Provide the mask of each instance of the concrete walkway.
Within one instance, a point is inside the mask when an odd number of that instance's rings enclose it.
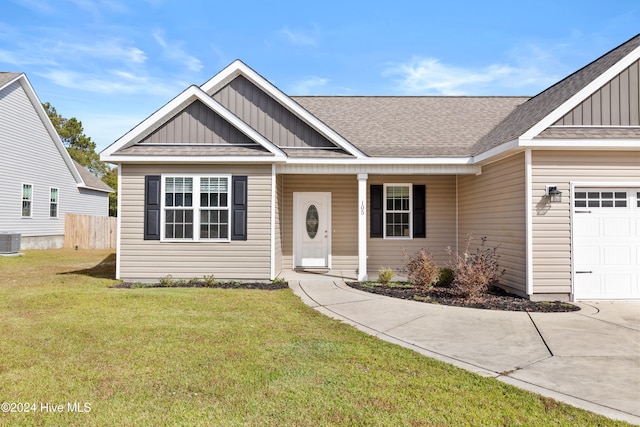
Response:
[[[579,303],[581,311],[570,313],[534,313],[494,311],[444,306],[391,298],[359,291],[348,287],[340,277],[290,272],[285,276],[294,292],[307,304],[330,317],[344,321],[369,334],[416,351],[425,355],[457,366],[611,418],[640,424],[640,301],[628,302],[599,302]]]

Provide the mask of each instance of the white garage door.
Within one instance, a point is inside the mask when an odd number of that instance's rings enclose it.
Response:
[[[576,299],[640,299],[640,189],[606,189],[576,188],[573,200],[574,205],[573,228],[574,260],[574,293]]]

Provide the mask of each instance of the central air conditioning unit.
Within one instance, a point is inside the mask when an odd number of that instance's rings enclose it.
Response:
[[[20,245],[21,235],[18,233],[4,232],[0,232],[0,254],[14,254],[20,252]]]

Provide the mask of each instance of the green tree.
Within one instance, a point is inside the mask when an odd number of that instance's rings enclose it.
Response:
[[[118,172],[117,168],[112,168],[102,177],[102,181],[111,187],[115,191],[109,194],[109,216],[117,216],[117,201],[118,193],[117,195],[118,187]]]
[[[99,155],[96,151],[96,144],[84,132],[82,122],[73,117],[68,119],[58,114],[55,108],[48,102],[42,104],[50,119],[56,131],[60,137],[71,157],[77,162],[86,168],[114,190],[114,193],[109,194],[109,211],[111,216],[116,216],[117,212],[117,198],[118,178],[117,169],[112,169],[105,163],[100,160]]]
[[[84,132],[82,122],[73,117],[68,119],[58,114],[55,108],[47,101],[43,106],[56,130],[68,151],[71,157],[101,179],[106,174],[110,171],[109,166],[100,160],[98,153],[95,151],[96,145]]]

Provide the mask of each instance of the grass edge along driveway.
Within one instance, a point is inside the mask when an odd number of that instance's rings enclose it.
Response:
[[[60,250],[26,251],[24,257],[0,258],[0,402],[10,402],[13,412],[0,412],[0,425],[137,425],[436,425],[539,425],[626,425],[460,369],[366,335],[352,327],[325,317],[303,303],[288,289],[274,291],[200,288],[113,289],[114,255],[107,251]]]

